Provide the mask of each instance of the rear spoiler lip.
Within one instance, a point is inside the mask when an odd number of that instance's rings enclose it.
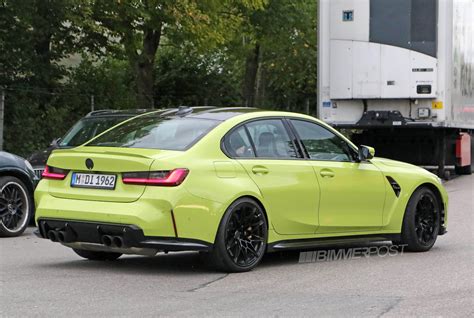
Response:
[[[110,150],[104,150],[105,147],[96,147],[88,146],[86,149],[86,146],[82,146],[75,148],[59,148],[54,150],[52,154],[72,154],[70,155],[76,154],[80,155],[93,154],[114,155],[141,158],[154,160],[156,155],[165,150],[153,149],[155,153],[148,155],[144,155],[144,154],[125,151],[121,151],[118,149],[132,149],[134,148],[116,147],[110,147],[109,146]],[[97,150],[99,148],[102,150]]]

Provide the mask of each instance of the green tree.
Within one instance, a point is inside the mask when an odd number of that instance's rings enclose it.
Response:
[[[316,78],[317,46],[316,42],[317,24],[317,2],[313,0],[301,0],[287,1],[271,0],[264,10],[246,11],[242,13],[245,18],[242,31],[230,44],[229,51],[240,56],[243,63],[240,67],[242,80],[242,93],[243,105],[248,106],[263,105],[268,96],[273,97],[279,96],[275,100],[281,102],[282,93],[286,98],[288,103],[301,97],[315,96],[316,92]]]
[[[69,101],[75,112],[82,114],[90,111],[90,100],[93,95],[94,98],[95,109],[126,109],[135,108],[134,90],[135,84],[132,71],[127,61],[113,58],[114,57],[103,58],[98,62],[89,58],[84,57],[79,65],[71,71],[67,83],[65,83],[65,88],[70,95]]]
[[[248,8],[258,8],[263,6],[265,0],[230,1],[202,0],[90,0],[91,9],[89,15],[91,21],[84,29],[91,42],[108,42],[108,47],[111,51],[115,51],[118,45],[123,48],[124,54],[128,60],[135,77],[137,93],[137,106],[144,107],[154,106],[154,67],[156,56],[160,46],[169,45],[178,47],[187,42],[192,42],[195,46],[206,47],[211,47],[218,43],[222,43],[231,28],[235,26],[239,19],[225,19],[225,12],[234,10],[237,3]],[[100,52],[104,52],[102,47]]]
[[[77,47],[81,27],[76,24],[79,16],[75,13],[80,9],[74,0],[39,0],[23,1],[3,0],[0,4],[0,48],[3,52],[0,56],[0,84],[7,85],[22,80],[27,84],[47,89],[52,91],[57,83],[66,73],[66,68],[60,62],[74,52]]]
[[[240,101],[239,87],[224,67],[222,61],[225,57],[218,51],[201,54],[192,47],[184,47],[179,49],[172,47],[165,47],[158,55],[156,70],[156,77],[155,88],[159,93],[157,103],[163,107],[183,105],[196,106],[200,105],[223,106],[231,106],[238,105]]]
[[[0,4],[0,85],[6,88],[6,102],[4,135],[6,149],[19,154],[26,155],[29,151],[47,143],[54,136],[63,130],[62,124],[70,122],[61,116],[68,116],[68,110],[65,102],[64,95],[58,95],[64,77],[67,73],[67,67],[61,62],[76,50],[80,30],[76,23],[77,19],[76,13],[77,5],[74,0],[36,0],[26,1],[2,0]],[[56,118],[56,125],[44,125],[50,115]]]

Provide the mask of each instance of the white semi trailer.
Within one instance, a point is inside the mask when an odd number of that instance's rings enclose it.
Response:
[[[319,0],[319,23],[318,116],[335,127],[351,129],[356,132],[352,137],[356,143],[373,145],[379,155],[437,169],[440,176],[448,176],[451,168],[460,173],[469,173],[473,170],[474,112],[474,0]]]

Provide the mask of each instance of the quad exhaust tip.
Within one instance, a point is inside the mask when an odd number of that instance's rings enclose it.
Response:
[[[61,231],[51,230],[47,232],[47,236],[52,242],[69,243],[75,240],[75,235],[66,230],[67,231]],[[103,235],[101,238],[101,243],[108,247],[117,247],[119,248],[124,247],[124,239],[120,236]]]
[[[71,229],[66,226],[66,228],[62,230],[49,230],[47,233],[47,237],[53,242],[68,243],[72,242],[76,239],[76,235],[72,229]]]
[[[57,237],[58,241],[62,243],[65,242],[65,238],[66,234],[64,231],[60,231],[58,232],[57,233]]]
[[[112,246],[113,241],[113,237],[108,235],[103,235],[101,239],[102,244],[109,247]]]
[[[51,231],[48,231],[47,235],[49,239],[53,242],[58,242],[59,239],[58,236],[57,232],[53,230],[49,230]]]
[[[112,241],[114,246],[119,247],[119,248],[123,246],[123,239],[121,237],[117,236],[116,236],[114,238],[113,236],[113,241]]]
[[[116,247],[120,248],[124,246],[124,241],[122,237],[118,236],[103,235],[101,238],[101,240],[102,244],[108,247]]]

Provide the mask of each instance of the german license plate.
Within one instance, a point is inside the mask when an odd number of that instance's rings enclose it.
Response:
[[[72,175],[71,186],[74,187],[90,188],[101,189],[106,189],[111,190],[115,189],[116,179],[116,175],[93,174],[81,173],[73,173]]]

